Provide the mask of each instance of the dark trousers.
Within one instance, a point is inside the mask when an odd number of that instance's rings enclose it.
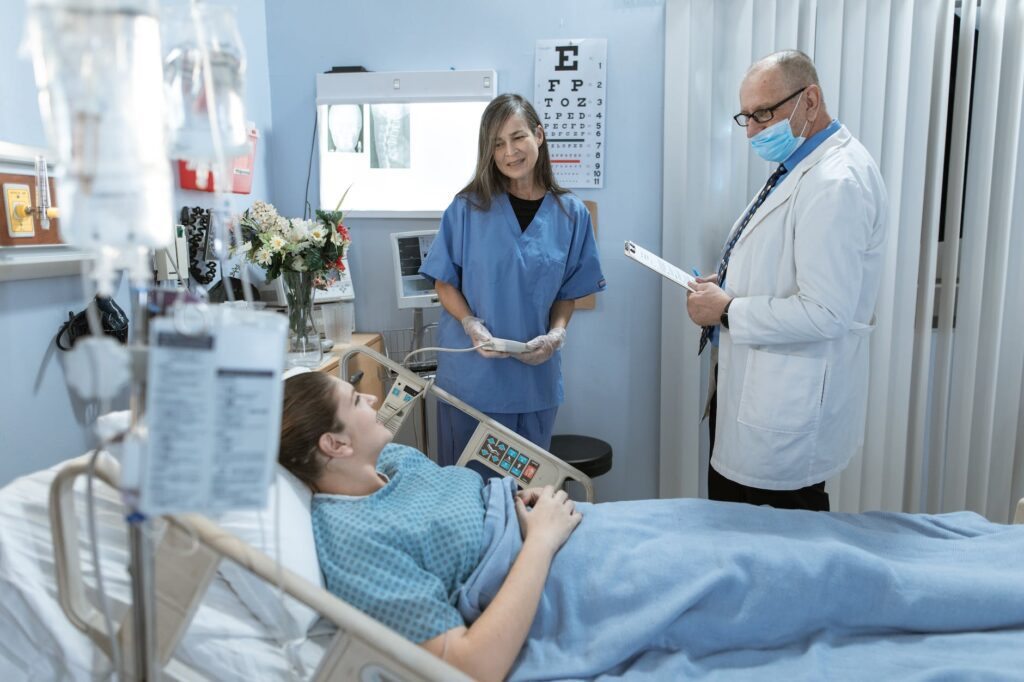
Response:
[[[708,498],[712,500],[745,503],[755,505],[767,505],[778,508],[789,509],[804,509],[814,511],[830,511],[829,494],[825,490],[825,481],[796,490],[770,490],[746,486],[731,480],[720,474],[709,463],[708,474]],[[710,401],[708,421],[710,430],[710,450],[713,455],[714,450],[717,409],[717,388]],[[717,364],[714,369],[717,384]]]

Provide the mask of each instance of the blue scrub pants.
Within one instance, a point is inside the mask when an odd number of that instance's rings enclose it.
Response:
[[[437,403],[437,441],[438,445],[437,462],[440,466],[449,466],[455,464],[479,423],[475,418],[440,400]],[[558,408],[554,408],[528,413],[484,413],[491,418],[546,450],[550,448],[553,427]]]

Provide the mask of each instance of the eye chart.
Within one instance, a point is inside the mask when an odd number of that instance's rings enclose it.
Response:
[[[564,188],[603,188],[605,144],[606,55],[607,39],[558,39],[537,41],[536,50],[534,105],[542,121],[556,179]]]

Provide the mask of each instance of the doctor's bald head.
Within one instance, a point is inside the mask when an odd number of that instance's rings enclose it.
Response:
[[[784,50],[767,55],[750,66],[747,72],[747,78],[757,72],[770,71],[778,78],[780,84],[784,86],[789,90],[794,90],[811,85],[819,86],[818,74],[812,60],[803,52],[796,50]]]
[[[796,50],[783,50],[768,55],[760,59],[749,67],[740,86],[740,99],[741,113],[736,116],[737,123],[746,128],[747,136],[752,137],[765,128],[787,118],[798,125],[794,135],[810,136],[827,126],[831,119],[826,110],[817,72],[812,60],[803,52]]]

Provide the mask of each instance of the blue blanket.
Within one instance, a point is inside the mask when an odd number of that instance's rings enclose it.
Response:
[[[529,638],[510,675],[511,680],[584,679],[861,680],[1024,679],[1024,526],[997,525],[969,512],[933,516],[883,513],[829,514],[686,499],[578,505],[584,520],[555,557]],[[488,484],[484,552],[479,566],[457,597],[460,612],[471,624],[496,593],[522,545],[508,478]]]

